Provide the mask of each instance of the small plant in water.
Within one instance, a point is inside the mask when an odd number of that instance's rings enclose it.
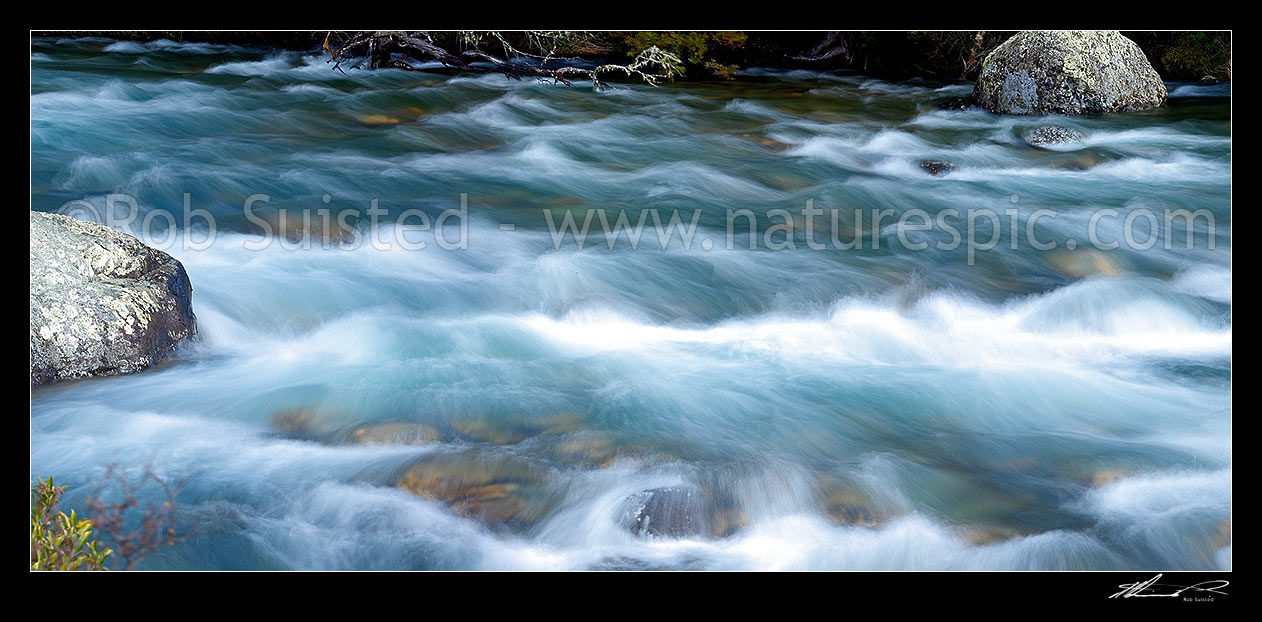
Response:
[[[183,484],[159,476],[147,465],[138,476],[128,477],[111,465],[89,498],[84,501],[91,518],[80,518],[73,509],[68,515],[58,509],[65,487],[54,485],[52,478],[36,482],[31,489],[31,570],[79,570],[136,569],[143,558],[163,546],[170,546],[187,539],[196,531],[195,527],[177,531],[178,523],[176,499]]]
[[[44,481],[37,481],[31,489],[31,570],[106,570],[106,561],[113,551],[109,549],[102,549],[93,535],[93,521],[79,517],[73,509],[69,515],[57,509],[66,486],[55,486],[51,477]]]

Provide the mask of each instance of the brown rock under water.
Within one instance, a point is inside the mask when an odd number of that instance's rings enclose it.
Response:
[[[397,486],[423,498],[441,501],[454,513],[490,524],[529,527],[550,514],[555,502],[545,489],[547,478],[543,471],[524,459],[507,454],[473,450],[458,453],[424,457],[411,466],[396,482]]]
[[[406,423],[383,423],[362,426],[355,428],[351,434],[351,442],[358,444],[416,445],[442,441],[442,434],[436,429],[422,424]]]
[[[1079,279],[1097,275],[1112,277],[1121,275],[1123,271],[1118,262],[1105,253],[1091,249],[1083,249],[1074,250],[1058,249],[1049,257],[1049,264],[1059,272],[1066,276]]]
[[[984,546],[998,542],[1006,541],[1024,535],[1013,529],[996,525],[976,524],[957,527],[959,535],[974,546]]]
[[[368,125],[389,125],[398,124],[402,121],[395,117],[382,114],[365,114],[355,117],[359,122]]]
[[[464,419],[448,423],[449,427],[459,436],[467,440],[500,445],[507,445],[519,443],[532,435],[525,431],[511,428],[503,424],[486,419]]]
[[[834,477],[825,475],[819,477],[817,481],[820,507],[833,522],[842,525],[853,525],[871,527],[882,524],[888,517],[877,510],[876,502],[855,487],[846,485]]]
[[[302,432],[311,428],[317,417],[313,410],[305,408],[293,408],[276,411],[270,418],[271,426],[283,432],[292,434]]]

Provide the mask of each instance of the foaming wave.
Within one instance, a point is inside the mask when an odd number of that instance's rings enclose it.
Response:
[[[725,112],[732,112],[747,115],[752,115],[770,118],[783,118],[784,115],[773,109],[765,105],[752,101],[739,98],[735,98],[726,103],[722,109]]]
[[[1185,84],[1177,86],[1169,92],[1168,97],[1175,98],[1208,97],[1231,97],[1231,82],[1226,82],[1217,84]]]
[[[1190,471],[1143,474],[1121,479],[1088,494],[1081,502],[1081,507],[1099,517],[1104,530],[1125,545],[1128,550],[1144,553],[1165,567],[1187,567],[1190,560],[1196,560],[1197,568],[1230,570],[1231,524],[1231,469],[1215,471]]]
[[[241,48],[234,46],[201,42],[178,42],[167,39],[160,39],[153,41],[146,42],[130,41],[118,41],[111,43],[102,49],[106,52],[128,54],[144,54],[156,51],[167,51],[182,54],[191,54],[202,55],[219,54]]]
[[[206,69],[206,73],[217,74],[226,74],[248,76],[259,76],[275,74],[296,68],[295,59],[290,55],[281,54],[259,61],[242,61],[225,63],[212,66]]]
[[[789,514],[756,523],[732,537],[717,541],[689,539],[637,541],[623,534],[594,539],[572,534],[581,546],[556,544],[548,546],[511,543],[486,560],[486,568],[648,569],[673,568],[777,571],[804,570],[1071,570],[1113,568],[1122,565],[1121,558],[1100,542],[1081,533],[1054,531],[978,546],[971,545],[955,528],[920,515],[910,515],[878,528],[836,526],[812,514]]]
[[[282,52],[273,54],[261,60],[237,61],[218,64],[208,67],[204,72],[211,74],[222,74],[255,77],[264,76],[273,77],[330,79],[332,70],[327,58],[320,55],[301,54],[294,52]],[[383,79],[375,72],[353,72],[346,75],[357,80]]]
[[[1232,299],[1231,275],[1230,268],[1204,265],[1187,268],[1179,272],[1171,283],[1172,289],[1182,292],[1212,300],[1230,304]]]
[[[907,311],[873,300],[856,299],[840,301],[828,317],[808,319],[778,315],[726,323],[710,328],[682,328],[644,323],[617,312],[600,308],[572,310],[560,319],[539,314],[522,317],[521,323],[547,338],[580,350],[598,351],[692,346],[777,352],[785,356],[823,357],[867,364],[929,364],[949,367],[973,365],[998,368],[1058,366],[1073,369],[1139,354],[1222,355],[1230,352],[1230,329],[1205,319],[1196,306],[1163,296],[1142,283],[1103,279],[1083,281],[1041,296],[996,307],[960,295],[937,293],[923,298]],[[970,352],[965,359],[957,353]]]

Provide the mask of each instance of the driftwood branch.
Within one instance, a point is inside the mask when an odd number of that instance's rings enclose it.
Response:
[[[847,43],[842,33],[830,30],[822,41],[804,54],[790,57],[795,60],[814,62],[829,59],[841,55],[850,56]]]
[[[600,76],[605,73],[618,72],[630,77],[637,77],[652,85],[683,74],[683,63],[677,56],[653,47],[643,51],[630,63],[625,65],[607,64],[592,68],[577,66],[581,59],[556,55],[556,49],[542,49],[540,54],[522,51],[511,44],[498,32],[487,33],[487,38],[499,44],[503,51],[502,57],[482,48],[482,36],[470,37],[467,48],[455,54],[436,44],[428,32],[378,31],[347,34],[327,33],[324,46],[334,69],[342,72],[344,63],[354,69],[372,70],[386,68],[416,71],[421,70],[410,62],[414,59],[435,61],[447,68],[461,72],[480,73],[500,73],[511,79],[521,80],[525,76],[572,86],[572,79],[589,79],[596,88],[610,87]],[[335,37],[342,42],[334,44]]]

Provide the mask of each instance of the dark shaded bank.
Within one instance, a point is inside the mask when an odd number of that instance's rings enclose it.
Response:
[[[1012,35],[1013,31],[848,31],[844,32],[638,31],[576,32],[557,52],[597,62],[623,62],[652,45],[679,55],[686,65],[688,79],[728,78],[739,67],[809,68],[823,70],[848,69],[888,79],[903,79],[915,77],[975,79],[987,54]],[[1231,80],[1231,33],[1227,31],[1123,31],[1124,35],[1137,43],[1164,81]],[[82,31],[78,32],[32,32],[35,37],[101,37],[123,40],[150,41],[165,39],[176,41],[255,46],[294,50],[321,50],[328,32],[292,31]],[[434,32],[436,42],[457,49],[466,33]],[[531,48],[530,32],[511,32],[503,34],[520,49]]]

